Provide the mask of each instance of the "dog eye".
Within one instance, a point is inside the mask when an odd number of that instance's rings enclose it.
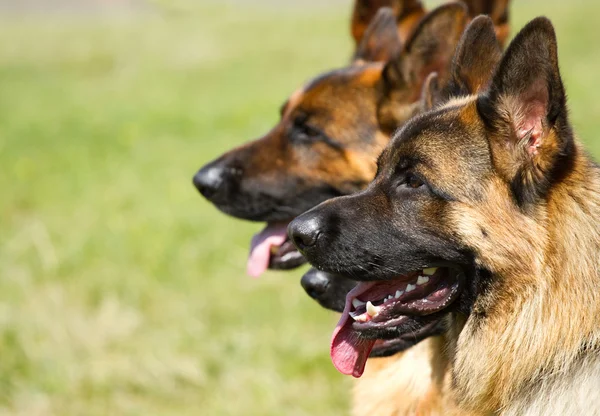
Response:
[[[409,188],[416,189],[424,185],[424,183],[418,176],[411,174],[407,174],[403,182],[402,183],[404,186]]]
[[[317,139],[322,135],[321,131],[313,127],[302,122],[295,120],[293,126],[291,133],[291,138],[300,142],[313,141]]]

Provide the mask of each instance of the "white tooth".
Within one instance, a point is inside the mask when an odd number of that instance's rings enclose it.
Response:
[[[407,293],[412,291],[416,289],[416,285],[408,284],[406,288],[406,291]]]
[[[368,320],[367,315],[366,313],[361,314],[361,315],[354,318],[356,320],[354,321],[362,322],[366,322]]]
[[[358,308],[366,303],[364,302],[363,302],[356,298],[355,297],[352,301],[352,306],[353,304],[354,308]]]
[[[427,276],[419,276],[417,280],[417,285],[422,285],[428,282],[429,281],[429,277]]]
[[[437,267],[432,267],[434,268],[429,268],[423,269],[423,274],[424,274],[428,276],[434,275],[437,270]]]
[[[404,291],[397,290],[395,294],[395,298],[400,298],[404,293]]]
[[[378,313],[380,308],[375,306],[370,302],[372,301],[368,301],[366,304],[366,306],[367,314],[372,317],[374,317]]]
[[[367,319],[367,314],[365,313],[359,315],[355,312],[350,312],[349,315],[356,321],[361,322],[365,322]]]
[[[393,295],[389,295],[386,299],[386,300],[390,300],[393,299]]]

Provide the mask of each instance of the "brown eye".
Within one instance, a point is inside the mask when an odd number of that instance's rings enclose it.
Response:
[[[409,174],[406,178],[405,182],[406,186],[415,189],[420,187],[424,185],[423,181],[415,175]]]

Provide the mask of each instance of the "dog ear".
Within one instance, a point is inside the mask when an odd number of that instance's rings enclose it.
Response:
[[[366,31],[369,25],[372,21],[379,10],[384,7],[388,7],[392,9],[394,16],[398,15],[399,10],[396,10],[397,6],[395,0],[355,0],[354,3],[351,20],[351,34],[354,39],[357,49],[364,37]]]
[[[497,38],[500,44],[504,46],[509,34],[509,0],[462,0],[467,6],[469,15],[473,18],[482,14],[487,15],[490,17],[493,23]]]
[[[497,65],[503,55],[494,31],[492,20],[486,16],[478,16],[468,26],[462,36],[453,57],[450,72],[450,77],[442,93],[442,101],[454,97],[474,94],[487,88]]]
[[[467,16],[465,6],[460,3],[450,3],[436,8],[421,21],[407,41],[401,56],[387,63],[383,75],[391,88],[413,82],[420,86],[430,72],[437,71],[440,75],[446,72],[458,41],[465,27]]]
[[[379,10],[369,25],[360,44],[357,49],[353,58],[353,61],[385,62],[395,56],[400,52],[402,45],[397,32],[396,19],[391,8],[385,7]]]
[[[418,102],[424,81],[431,72],[438,72],[439,82],[443,85],[447,79],[451,60],[456,46],[465,27],[467,18],[466,7],[461,3],[450,3],[438,7],[424,17],[409,38],[402,51],[397,57],[387,62],[382,72],[381,90],[382,96],[378,109],[379,121],[385,130],[393,131],[406,117],[406,105]]]
[[[385,7],[391,8],[396,19],[396,24],[399,31],[404,32],[409,31],[416,22],[413,18],[422,16],[425,12],[420,0],[355,0],[351,20],[351,32],[357,47],[361,42],[364,37],[367,28],[380,8]]]
[[[500,171],[511,184],[518,203],[533,202],[544,194],[562,169],[566,169],[574,151],[574,140],[567,118],[566,97],[558,66],[557,43],[553,26],[547,18],[539,17],[527,24],[510,44],[495,72],[489,90],[478,98],[477,104],[480,115],[489,129],[494,160]]]
[[[437,72],[433,72],[428,76],[423,85],[421,95],[420,104],[420,108],[421,112],[429,111],[430,110],[442,101],[441,93],[441,89],[439,85],[438,75]]]

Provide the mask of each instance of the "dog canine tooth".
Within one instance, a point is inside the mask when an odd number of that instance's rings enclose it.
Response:
[[[408,284],[406,287],[406,291],[407,293],[412,291],[416,289],[416,285]]]
[[[395,293],[395,297],[396,299],[401,297],[404,293],[404,291],[398,290]]]
[[[380,307],[377,307],[372,304],[369,300],[366,304],[366,306],[367,314],[372,317],[376,316],[378,313],[380,309]]]
[[[422,285],[428,282],[429,281],[429,277],[427,276],[419,276],[417,280],[417,285]]]
[[[432,267],[434,268],[429,268],[423,269],[423,274],[429,276],[434,275],[438,268],[436,267]]]
[[[363,302],[356,298],[353,298],[352,301],[352,306],[353,304],[354,308],[358,308],[363,305],[365,305],[365,302]]]

